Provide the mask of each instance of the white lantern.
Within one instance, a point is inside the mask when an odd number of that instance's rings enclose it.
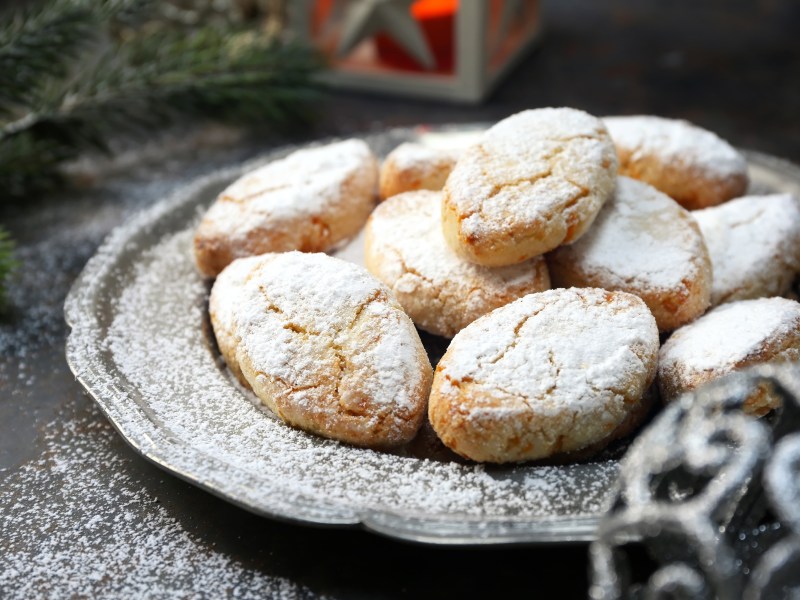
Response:
[[[502,78],[521,59],[540,34],[539,0],[290,0],[288,4],[289,26],[295,36],[320,49],[329,61],[329,68],[321,77],[326,82],[337,87],[470,103],[482,101]]]

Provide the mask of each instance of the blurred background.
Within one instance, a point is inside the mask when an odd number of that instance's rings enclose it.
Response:
[[[268,140],[301,139],[425,123],[493,121],[528,107],[575,106],[596,115],[648,113],[688,119],[743,147],[757,149],[798,160],[800,132],[795,115],[800,89],[796,35],[800,6],[788,0],[677,2],[502,0],[302,0],[19,0],[4,6],[5,26],[0,33],[0,186],[8,197],[29,197],[58,182],[62,166],[77,158],[111,156],[154,138],[177,130],[184,146],[210,122],[239,126],[221,135],[240,148],[250,143],[255,152]],[[72,168],[77,181],[89,174]]]

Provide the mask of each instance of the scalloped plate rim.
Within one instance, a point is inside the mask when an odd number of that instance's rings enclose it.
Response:
[[[128,241],[149,226],[153,226],[194,200],[197,193],[207,187],[225,184],[249,168],[285,154],[298,147],[328,143],[340,138],[329,138],[295,146],[281,146],[236,166],[228,167],[195,179],[136,215],[131,221],[116,228],[108,235],[72,285],[64,304],[65,319],[71,330],[66,342],[66,359],[71,372],[125,441],[136,453],[160,468],[235,505],[258,515],[291,523],[324,527],[359,527],[390,538],[426,544],[447,545],[484,545],[578,543],[594,541],[602,514],[559,518],[524,518],[517,520],[505,518],[468,517],[463,515],[456,519],[434,519],[386,509],[352,510],[335,504],[321,505],[318,498],[307,497],[316,510],[311,511],[293,504],[290,509],[277,503],[255,505],[240,494],[232,494],[208,478],[202,478],[183,469],[156,439],[146,442],[130,431],[115,417],[115,402],[126,402],[124,389],[115,394],[98,383],[98,378],[88,371],[91,350],[85,342],[94,341],[88,328],[75,328],[77,314],[98,301],[98,286],[102,286],[102,275],[122,253],[119,242]],[[800,185],[800,167],[786,160],[758,152],[744,150],[749,163],[770,170]],[[460,125],[425,126],[392,129],[381,135],[408,136],[430,131],[441,132],[478,129],[486,124],[472,123]],[[375,132],[352,137],[369,138]],[[212,460],[224,465],[224,461],[210,456]]]

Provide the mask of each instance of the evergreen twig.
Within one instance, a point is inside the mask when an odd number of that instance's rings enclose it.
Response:
[[[191,30],[161,21],[142,22],[143,15],[160,5],[159,0],[43,0],[41,4],[0,23],[0,202],[41,192],[59,180],[58,165],[88,148],[108,150],[108,140],[188,117],[206,117],[252,123],[257,121],[278,124],[304,116],[308,102],[318,93],[309,76],[322,65],[311,49],[264,40],[264,35],[217,25]],[[3,287],[14,267],[13,244],[7,232],[0,227],[0,306],[4,298]]]
[[[47,139],[39,139],[25,131],[0,142],[0,189],[2,193],[1,201],[10,198],[21,198],[51,189],[60,180],[56,169],[61,162],[74,156],[75,152],[61,144]]]
[[[0,112],[6,115],[35,101],[40,90],[50,79],[67,77],[74,60],[78,58],[84,49],[96,41],[101,33],[103,24],[118,19],[125,21],[151,4],[151,0],[52,0],[14,15],[0,24]]]
[[[108,140],[188,117],[206,117],[252,123],[257,121],[279,124],[305,115],[304,109],[317,92],[309,78],[321,65],[315,53],[306,47],[265,41],[263,35],[216,25],[191,30],[162,19],[142,23],[143,15],[164,4],[158,0],[41,0],[40,4],[0,23],[0,202],[41,192],[59,181],[58,165],[88,148],[108,150]],[[4,285],[14,267],[12,242],[7,232],[0,228],[0,309],[4,298]]]
[[[85,5],[61,0],[34,9],[10,19],[0,28],[0,109],[7,114],[14,107],[30,103],[46,77],[63,77],[67,75],[69,62],[77,57],[82,46],[96,35],[96,19]]]
[[[105,149],[105,141],[110,133],[134,133],[148,127],[188,117],[206,117],[243,122],[295,120],[318,92],[309,82],[310,75],[319,68],[319,61],[309,49],[293,45],[268,44],[251,39],[245,32],[234,36],[224,30],[206,28],[188,34],[177,32],[160,32],[136,39],[107,56],[81,78],[49,95],[39,110],[30,114],[24,129],[71,147],[91,147]],[[7,130],[0,129],[0,143]]]
[[[14,244],[8,232],[0,225],[0,310],[4,309],[8,300],[6,292],[6,287],[11,274],[17,268],[17,263],[14,257]]]

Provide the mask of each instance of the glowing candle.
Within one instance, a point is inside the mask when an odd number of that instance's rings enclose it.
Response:
[[[455,18],[458,8],[459,0],[417,0],[411,7],[411,13],[415,20],[419,23],[436,61],[436,72],[452,72],[454,59],[454,30]],[[376,36],[376,43],[379,58],[390,66],[409,70],[420,71],[424,69],[399,46],[387,36],[383,34]]]

